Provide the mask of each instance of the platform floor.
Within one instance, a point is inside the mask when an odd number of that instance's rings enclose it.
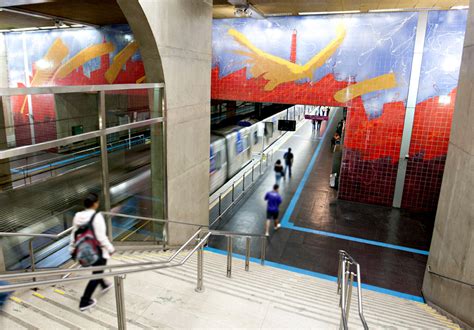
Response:
[[[272,232],[268,241],[267,260],[331,276],[337,276],[337,252],[341,249],[346,250],[361,264],[363,282],[374,287],[380,291],[393,290],[392,294],[419,300],[424,272],[434,223],[434,215],[411,213],[407,211],[378,206],[355,203],[337,199],[337,191],[329,187],[329,176],[332,166],[332,153],[330,149],[330,140],[341,114],[337,114],[330,124],[323,123],[320,136],[313,133],[310,122],[303,125],[281,148],[278,155],[281,160],[286,148],[291,147],[295,156],[292,178],[282,182],[280,192],[283,198],[280,214],[283,228],[276,232]],[[264,228],[266,203],[263,199],[265,192],[270,191],[274,181],[274,173],[270,169],[260,181],[254,191],[250,192],[231,217],[221,225],[219,229],[263,234]],[[226,249],[226,242],[223,238],[212,240],[209,245],[222,250]],[[243,254],[245,246],[244,240],[237,240],[234,244],[234,252]],[[255,241],[252,246],[252,255],[256,257],[260,254],[259,244]]]

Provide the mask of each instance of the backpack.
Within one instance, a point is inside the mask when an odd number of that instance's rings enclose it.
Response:
[[[100,244],[96,238],[92,224],[97,212],[95,212],[91,219],[88,223],[84,225],[79,227],[75,232],[74,237],[75,238],[73,258],[77,261],[84,267],[91,266],[97,262],[98,260],[102,258],[102,252]]]

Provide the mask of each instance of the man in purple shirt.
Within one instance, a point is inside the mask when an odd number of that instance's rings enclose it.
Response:
[[[282,201],[282,199],[278,191],[280,185],[275,184],[272,191],[266,193],[264,200],[267,201],[267,213],[265,231],[265,235],[269,237],[269,232],[271,220],[274,220],[274,230],[278,230],[281,226],[278,219],[279,213],[279,206]]]

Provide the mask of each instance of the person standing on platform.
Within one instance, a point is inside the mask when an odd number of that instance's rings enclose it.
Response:
[[[107,237],[105,218],[98,212],[99,204],[99,199],[96,194],[90,193],[84,201],[85,210],[76,213],[73,219],[73,229],[71,236],[70,251],[73,259],[77,260],[84,266],[105,266],[111,254],[115,253],[115,249]],[[92,296],[97,287],[100,285],[102,289],[100,293],[104,294],[112,288],[113,284],[109,283],[102,279],[96,279],[90,281],[87,285],[80,301],[79,310],[84,311],[95,306],[97,302]],[[101,274],[105,271],[93,271],[93,274]]]
[[[289,177],[290,179],[291,177],[291,169],[293,164],[294,156],[292,152],[290,151],[293,149],[289,148],[288,147],[288,151],[284,154],[285,165],[284,176],[286,176],[286,173],[288,169]]]
[[[275,184],[279,184],[281,179],[284,175],[284,168],[281,162],[282,161],[278,159],[275,164],[274,168],[275,176]]]
[[[322,121],[323,120],[319,119],[317,121],[317,133],[319,134],[320,132]]]
[[[313,132],[316,131],[316,120],[314,119],[312,119],[312,128]]]
[[[265,236],[269,236],[270,223],[273,219],[274,222],[274,230],[278,230],[281,226],[278,219],[279,215],[279,206],[282,202],[282,199],[278,191],[279,189],[279,185],[275,184],[272,191],[266,193],[264,200],[267,201],[267,211],[265,227]]]

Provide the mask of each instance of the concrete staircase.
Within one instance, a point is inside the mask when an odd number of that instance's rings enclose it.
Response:
[[[180,267],[128,275],[125,281],[125,303],[129,329],[160,328],[289,328],[338,329],[340,314],[336,292],[336,283],[251,262],[249,273],[244,271],[244,261],[234,258],[232,278],[226,278],[226,256],[206,251],[204,255],[204,292],[196,293],[196,256],[192,257],[184,266]],[[45,287],[36,292],[32,291],[16,292],[0,315],[0,329],[100,329],[117,327],[114,290],[104,295],[96,294],[98,305],[90,311],[82,313],[78,309],[78,301],[86,283],[77,282],[55,287]],[[459,327],[427,305],[386,295],[364,289],[363,294],[366,319],[370,329],[386,328],[401,329],[446,329]],[[172,252],[123,252],[115,256],[111,263],[128,263],[166,259]],[[357,312],[357,299],[354,292],[348,328],[362,328]]]

